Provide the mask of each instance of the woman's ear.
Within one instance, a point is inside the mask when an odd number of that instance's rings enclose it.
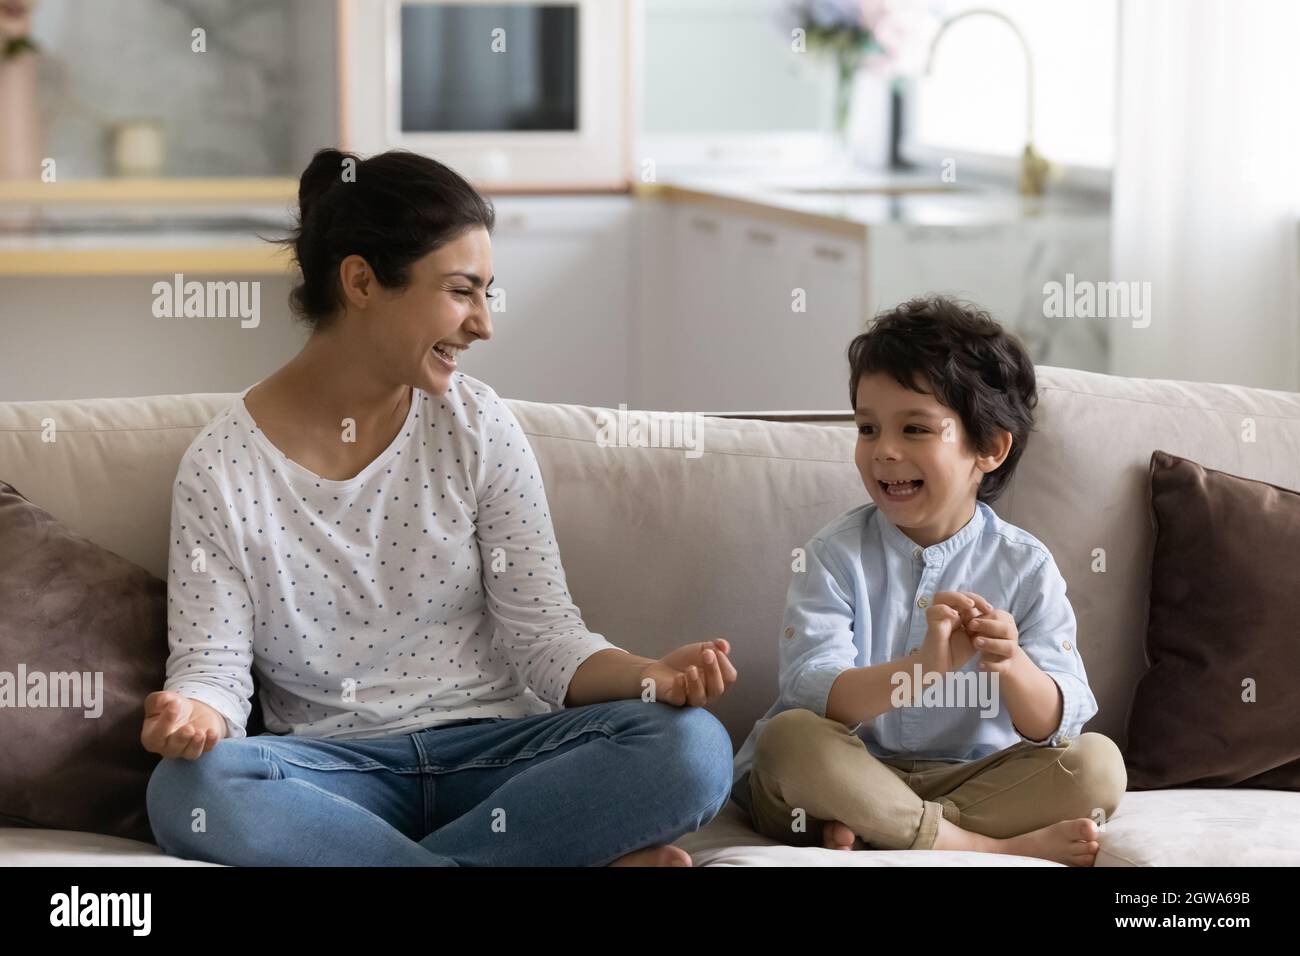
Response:
[[[359,255],[354,254],[346,257],[340,262],[338,276],[344,299],[357,309],[364,309],[373,302],[375,287],[373,274],[365,259]]]

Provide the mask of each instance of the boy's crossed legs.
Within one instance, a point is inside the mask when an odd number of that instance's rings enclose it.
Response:
[[[768,722],[757,741],[752,769],[738,790],[743,801],[746,782],[750,816],[757,831],[787,844],[841,848],[864,844],[873,849],[949,849],[1007,853],[1039,857],[1073,865],[1092,865],[1098,848],[1099,826],[1112,816],[1125,790],[1128,777],[1117,745],[1101,734],[1085,733],[1056,748],[1022,742],[981,760],[961,763],[894,758],[884,762],[871,755],[862,740],[843,724],[802,709],[781,712]],[[795,830],[796,809],[802,809],[807,827]]]

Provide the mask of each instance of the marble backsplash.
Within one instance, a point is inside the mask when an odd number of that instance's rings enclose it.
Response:
[[[163,176],[296,176],[315,147],[332,144],[337,137],[334,2],[326,0],[38,0],[32,23],[32,34],[40,49],[40,101],[45,120],[44,155],[56,158],[59,178],[100,177],[114,175],[113,127],[128,122],[156,123],[163,133]],[[203,30],[204,51],[195,51],[195,29]]]

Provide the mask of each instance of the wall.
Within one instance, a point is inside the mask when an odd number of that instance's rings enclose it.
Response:
[[[39,98],[50,116],[45,154],[57,159],[59,177],[88,178],[110,175],[107,129],[125,119],[153,119],[163,124],[166,143],[165,176],[251,176],[296,174],[315,145],[336,138],[334,4],[328,0],[252,0],[239,4],[218,0],[44,0],[35,7],[31,31],[42,52]],[[206,52],[192,51],[191,30],[205,29]]]

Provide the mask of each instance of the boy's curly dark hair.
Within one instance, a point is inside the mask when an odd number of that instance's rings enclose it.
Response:
[[[1020,338],[1004,330],[985,310],[942,295],[917,297],[877,316],[867,331],[857,336],[848,347],[851,407],[856,407],[858,383],[864,375],[885,372],[906,389],[928,394],[927,385],[937,401],[957,412],[976,454],[990,454],[994,437],[1004,429],[1012,434],[1013,443],[1002,465],[982,478],[976,498],[989,503],[999,497],[1009,482],[1032,431],[1038,398],[1034,366]]]

